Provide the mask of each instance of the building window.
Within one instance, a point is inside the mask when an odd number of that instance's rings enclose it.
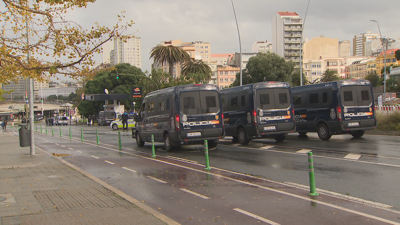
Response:
[[[203,46],[199,47],[202,49],[203,49]]]
[[[205,46],[206,49],[208,49],[208,46]]]
[[[228,82],[228,78],[225,78],[225,82]]]
[[[223,78],[220,78],[220,82],[223,82]]]
[[[223,75],[223,71],[220,71],[220,75]]]
[[[208,51],[205,51],[205,53],[208,53]]]
[[[225,75],[228,75],[228,71],[225,71]]]
[[[234,78],[230,78],[230,81],[233,82],[234,80]]]
[[[234,75],[234,71],[230,71],[230,74],[233,75]]]

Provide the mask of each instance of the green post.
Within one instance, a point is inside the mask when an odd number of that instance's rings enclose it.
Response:
[[[51,129],[52,133],[52,136],[54,136],[54,130],[52,125]]]
[[[208,141],[206,140],[204,141],[205,155],[205,167],[206,165],[205,169],[207,170],[210,170],[211,169],[209,163],[208,147]]]
[[[46,124],[45,128],[46,136],[48,133],[47,126]]]
[[[72,138],[71,127],[69,127],[69,136],[71,140]]]
[[[312,196],[316,196],[320,195],[316,192],[315,178],[314,173],[313,156],[312,152],[308,152],[309,171],[310,189],[310,193],[307,195]]]
[[[97,145],[99,145],[100,144],[99,140],[99,136],[98,129],[96,129],[96,135]]]
[[[81,128],[81,142],[85,141],[84,140],[83,135],[83,128]]]
[[[152,156],[150,157],[155,158],[156,158],[155,150],[154,141],[154,134],[151,135],[152,147]]]
[[[43,132],[42,125],[40,125],[40,130],[42,134]]]
[[[123,149],[122,148],[121,142],[121,138],[120,131],[118,131],[118,138],[119,146],[119,150]]]
[[[62,137],[61,124],[59,127],[60,137]]]

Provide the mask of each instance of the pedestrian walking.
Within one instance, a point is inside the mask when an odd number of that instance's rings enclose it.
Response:
[[[5,118],[4,116],[3,126],[3,130],[6,130],[7,122],[6,116]]]
[[[123,130],[126,130],[124,129],[128,130],[128,122],[127,124],[128,120],[128,115],[126,111],[122,114],[122,120]]]

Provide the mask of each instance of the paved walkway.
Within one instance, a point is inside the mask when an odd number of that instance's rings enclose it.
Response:
[[[35,156],[30,156],[30,147],[20,147],[18,137],[10,134],[17,131],[10,127],[5,132],[0,129],[0,225],[19,224],[47,224],[51,225],[60,224],[108,224],[144,224],[148,225],[169,224],[179,224],[174,221],[112,187],[98,179],[89,175],[63,160],[37,148]]]

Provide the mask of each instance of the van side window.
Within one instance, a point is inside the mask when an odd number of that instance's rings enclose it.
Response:
[[[302,104],[302,100],[301,95],[293,95],[293,102],[295,106],[300,106]]]
[[[230,106],[233,107],[237,107],[238,105],[238,97],[237,96],[232,98],[231,97]]]
[[[153,112],[154,110],[154,102],[149,102],[148,105],[147,112]]]
[[[311,93],[309,96],[309,103],[312,104],[318,104],[318,93]]]
[[[242,95],[241,98],[241,106],[245,106],[246,104],[245,99],[245,95]]]
[[[220,99],[222,100],[223,111],[228,111],[228,108],[226,104],[226,97],[228,96],[224,96]]]
[[[160,100],[159,103],[159,107],[158,111],[161,112],[165,110],[165,101],[164,100]]]
[[[328,93],[327,92],[323,92],[322,95],[322,103],[327,103],[328,101]]]

